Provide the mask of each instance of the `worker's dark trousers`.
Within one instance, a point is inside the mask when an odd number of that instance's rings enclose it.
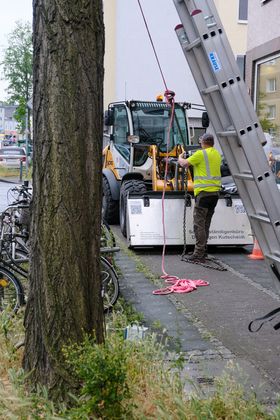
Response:
[[[208,238],[211,221],[218,201],[219,196],[219,192],[207,192],[203,191],[197,195],[195,199],[195,205],[194,209],[193,218],[194,231],[196,242],[195,244],[194,255],[200,258],[203,258],[206,252]]]

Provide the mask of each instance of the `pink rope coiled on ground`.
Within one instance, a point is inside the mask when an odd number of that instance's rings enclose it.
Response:
[[[198,287],[207,286],[210,284],[206,281],[201,280],[181,279],[175,276],[170,276],[166,275],[168,276],[163,276],[160,278],[165,278],[165,282],[171,285],[164,288],[158,289],[153,291],[153,294],[158,295],[164,295],[174,293],[189,293],[197,289]]]

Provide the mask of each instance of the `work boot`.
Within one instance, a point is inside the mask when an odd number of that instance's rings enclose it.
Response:
[[[187,259],[190,261],[196,262],[205,263],[205,258],[204,256],[200,256],[196,254],[192,253],[194,254],[188,255],[187,254]]]

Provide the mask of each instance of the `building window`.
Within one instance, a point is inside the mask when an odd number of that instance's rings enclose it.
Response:
[[[265,63],[264,64],[264,65],[269,66],[275,65],[276,64],[276,60],[275,59],[271,59],[273,60],[270,60]]]
[[[274,105],[269,105],[268,108],[267,117],[270,121],[271,120],[276,118],[276,106]]]
[[[280,147],[280,68],[280,54],[276,54],[265,59],[260,60],[255,63],[254,101],[255,108],[264,132],[273,133],[273,147]]]
[[[245,78],[245,60],[246,56],[244,55],[237,55],[236,60],[240,73],[243,78],[244,80]]]
[[[266,92],[271,93],[271,92],[275,92],[276,90],[276,79],[274,78],[272,79],[267,79],[266,84]]]
[[[238,17],[239,21],[247,21],[248,19],[248,0],[239,0],[239,10]]]

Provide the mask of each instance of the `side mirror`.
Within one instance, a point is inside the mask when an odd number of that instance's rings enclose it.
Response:
[[[202,126],[205,128],[209,127],[209,117],[207,112],[203,112],[202,115]]]
[[[104,114],[104,125],[107,126],[112,126],[114,121],[114,114],[112,109],[108,109],[110,110],[106,110]]]

